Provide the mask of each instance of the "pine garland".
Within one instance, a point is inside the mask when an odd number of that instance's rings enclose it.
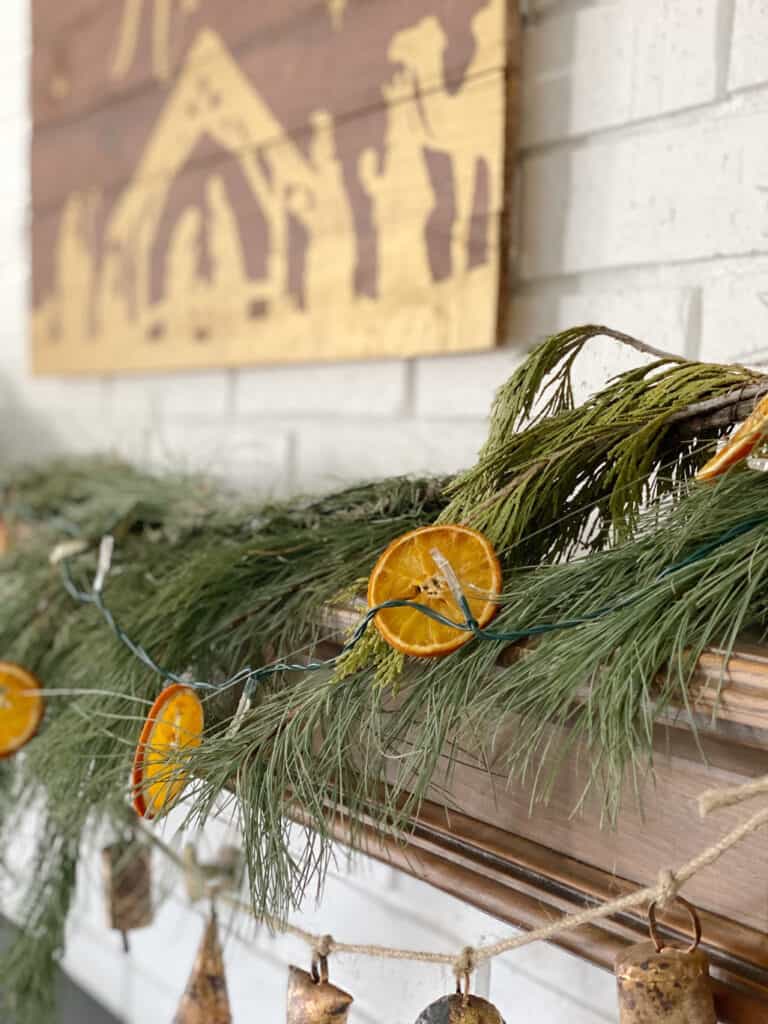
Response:
[[[124,822],[128,770],[142,719],[161,682],[118,641],[95,612],[72,602],[46,555],[62,537],[84,538],[91,548],[71,562],[77,581],[86,588],[95,571],[95,543],[108,530],[119,542],[105,597],[120,624],[164,665],[216,683],[248,664],[256,665],[312,647],[328,632],[323,610],[366,577],[379,553],[394,536],[437,519],[467,521],[490,535],[503,556],[506,589],[497,628],[510,629],[618,605],[609,619],[544,637],[528,653],[499,670],[500,642],[473,642],[440,662],[395,662],[370,633],[367,649],[355,650],[335,674],[289,675],[260,684],[255,706],[234,737],[226,729],[239,695],[234,689],[206,698],[207,735],[191,766],[199,781],[188,793],[189,823],[203,823],[223,792],[230,792],[240,814],[254,909],[282,917],[324,876],[335,813],[404,830],[430,786],[460,749],[515,778],[531,778],[535,799],[545,798],[566,749],[583,743],[608,817],[614,816],[624,780],[641,777],[652,759],[652,724],[670,701],[686,706],[695,657],[710,643],[728,650],[743,627],[763,632],[768,622],[766,527],[757,525],[667,578],[664,569],[749,517],[768,524],[768,490],[761,475],[737,470],[711,488],[688,483],[716,430],[677,445],[673,418],[688,406],[761,380],[748,370],[662,358],[619,377],[578,410],[572,407],[570,375],[574,359],[599,328],[586,327],[559,335],[538,349],[500,392],[479,465],[453,481],[395,479],[349,489],[316,501],[259,507],[191,478],[158,478],[115,463],[80,460],[7,476],[1,512],[17,537],[16,549],[0,563],[0,653],[39,674],[47,688],[93,691],[49,702],[42,732],[0,776],[0,852],[14,837],[12,805],[46,807],[39,876],[27,897],[28,933],[0,959],[0,977],[28,1020],[43,1024],[47,995],[32,1004],[31,991],[46,992],[73,886],[73,868],[90,816]],[[289,813],[298,805],[309,824],[302,851],[290,845]],[[500,723],[518,723],[512,749],[494,749]],[[557,559],[580,544],[590,557]],[[568,741],[552,741],[566,725]]]

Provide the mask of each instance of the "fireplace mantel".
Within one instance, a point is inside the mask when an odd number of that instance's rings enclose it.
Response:
[[[749,805],[719,811],[702,820],[695,799],[707,788],[736,785],[767,772],[768,758],[768,648],[741,644],[726,662],[721,651],[707,651],[699,661],[694,687],[696,731],[683,713],[667,715],[656,729],[654,771],[636,793],[628,787],[616,826],[601,823],[599,800],[588,801],[577,815],[572,813],[584,785],[586,765],[574,754],[559,775],[548,803],[530,807],[530,786],[509,783],[505,775],[463,753],[443,763],[444,777],[436,779],[431,800],[424,803],[405,842],[402,837],[383,838],[369,826],[356,843],[369,855],[393,865],[517,928],[530,929],[548,923],[559,914],[573,912],[655,882],[660,868],[680,865],[753,812]],[[768,882],[764,868],[768,855],[768,831],[753,835],[687,884],[685,894],[701,912],[705,948],[712,962],[720,1020],[729,1024],[754,1024],[768,1020]],[[609,971],[625,946],[648,938],[646,919],[640,910],[575,930],[556,941],[565,949]],[[687,914],[673,909],[663,919],[668,939],[686,942]],[[497,752],[516,741],[514,721],[500,730],[494,745]],[[341,842],[351,841],[347,821],[340,815],[334,833]],[[349,616],[333,615],[342,624]]]

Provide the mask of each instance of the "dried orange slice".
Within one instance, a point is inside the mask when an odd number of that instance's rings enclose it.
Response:
[[[460,525],[434,525],[413,530],[394,540],[381,555],[369,578],[368,603],[370,608],[390,600],[404,599],[424,605],[454,621],[463,622],[465,617],[455,597],[446,574],[438,563],[443,559],[449,564],[479,625],[484,627],[494,616],[498,607],[495,599],[500,591],[502,582],[501,566],[491,543],[479,532]],[[413,608],[391,608],[376,613],[375,622],[381,635],[389,644],[405,654],[418,657],[436,657],[450,653],[471,639],[472,634],[438,622]]]
[[[201,744],[204,721],[204,715],[201,701],[192,687],[180,683],[170,685],[163,690],[152,705],[138,743],[134,760],[132,776],[133,806],[141,817],[151,819],[175,801],[186,784],[187,778],[185,753]]]
[[[709,481],[719,476],[731,467],[749,456],[757,445],[768,433],[768,395],[759,401],[747,419],[739,426],[726,443],[696,474],[696,481]]]
[[[0,757],[8,757],[15,753],[35,736],[44,712],[44,701],[40,692],[42,688],[38,679],[22,667],[10,662],[0,662]]]

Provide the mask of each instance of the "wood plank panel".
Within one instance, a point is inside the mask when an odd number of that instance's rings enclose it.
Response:
[[[135,101],[146,93],[164,94],[186,61],[211,59],[194,48],[195,41],[202,28],[214,31],[256,85],[275,106],[288,133],[305,122],[310,111],[321,105],[340,116],[380,103],[380,86],[387,76],[387,58],[380,42],[423,18],[436,19],[431,31],[444,34],[447,45],[442,59],[424,71],[420,85],[424,91],[461,80],[470,60],[478,71],[504,68],[506,59],[503,25],[487,38],[476,53],[469,25],[485,0],[387,0],[386,4],[349,0],[344,7],[321,0],[285,0],[280,4],[255,5],[248,0],[181,0],[108,0],[62,23],[60,13],[68,6],[38,0],[40,27],[35,39],[32,79],[32,109],[38,129],[60,120],[73,121],[98,108],[114,107],[116,118],[124,123],[142,117],[143,106]],[[49,19],[53,30],[45,30]]]
[[[470,764],[456,765],[450,773],[437,777],[434,800],[448,789],[452,806],[496,827],[546,845],[576,859],[644,885],[654,883],[659,869],[679,865],[698,853],[750,814],[744,807],[724,810],[702,821],[695,803],[700,792],[717,785],[737,784],[747,777],[673,755],[656,755],[655,778],[647,780],[638,797],[628,784],[623,797],[622,810],[614,828],[601,820],[600,793],[588,798],[581,812],[574,816],[588,779],[589,767],[584,754],[569,758],[552,789],[547,805],[539,804],[531,811],[531,787],[496,779],[492,785],[485,771]],[[768,931],[768,880],[754,868],[768,856],[768,832],[754,834],[727,855],[727,860],[704,870],[687,885],[686,894],[699,906],[744,923],[762,932]]]
[[[61,38],[84,41],[101,59],[72,58],[99,107],[82,114],[82,95],[62,121],[36,125],[32,156],[33,226],[33,365],[39,372],[80,373],[295,360],[397,355],[487,348],[496,338],[508,169],[504,158],[508,121],[507,16],[504,0],[370,3],[349,0],[342,24],[323,5],[295,3],[263,17],[237,0],[218,5],[215,17],[206,4],[184,0],[199,22],[174,78],[139,82],[112,97],[92,66],[106,64],[105,41],[87,33],[133,7],[142,27],[157,4],[125,0],[75,18]],[[134,52],[152,60],[150,42],[136,36]],[[42,34],[41,54],[62,42]],[[238,36],[230,46],[224,29]]]
[[[284,39],[275,40],[271,33],[241,55],[230,48],[223,36],[209,26],[201,27],[190,42],[177,75],[165,85],[127,93],[119,102],[101,103],[92,112],[46,127],[44,120],[36,120],[32,151],[33,204],[37,210],[57,206],[76,188],[108,188],[135,179],[136,158],[152,138],[163,132],[157,121],[162,115],[175,133],[186,128],[185,134],[207,130],[209,121],[199,100],[201,92],[215,90],[219,103],[230,111],[248,109],[248,135],[243,144],[258,146],[309,133],[314,112],[329,111],[337,123],[365,110],[381,110],[377,124],[381,130],[387,90],[400,65],[412,69],[420,95],[434,94],[424,101],[425,117],[439,149],[442,134],[458,121],[479,116],[477,107],[472,113],[472,94],[467,94],[463,102],[449,102],[457,85],[505,68],[497,52],[505,42],[501,2],[495,0],[486,21],[477,29],[478,43],[468,62],[465,49],[461,63],[444,66],[441,50],[448,38],[435,16],[418,20],[408,13],[410,6],[399,0],[399,21],[410,25],[397,36],[380,34],[389,28],[389,24],[364,24],[358,38],[338,40],[333,32],[288,33]],[[462,18],[464,37],[471,43],[471,3]],[[362,9],[380,14],[391,11],[389,4],[365,3]],[[81,55],[76,66],[104,66]],[[48,92],[58,72],[41,72],[49,77]],[[327,11],[312,14],[327,21]],[[491,50],[497,60],[488,60]],[[94,87],[104,91],[103,82]]]

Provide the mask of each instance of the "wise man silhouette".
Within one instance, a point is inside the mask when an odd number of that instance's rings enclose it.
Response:
[[[455,207],[455,219],[452,232],[451,259],[453,275],[464,273],[468,265],[470,234],[481,160],[490,178],[497,125],[495,117],[489,117],[487,91],[483,87],[483,72],[488,70],[488,53],[499,36],[500,0],[490,0],[472,19],[474,51],[459,88],[449,93],[445,79],[444,56],[448,40],[438,17],[430,15],[394,36],[388,50],[388,58],[409,71],[417,85],[423,117],[421,123],[424,145],[449,154],[452,160]],[[489,181],[489,196],[493,196],[498,183]]]
[[[434,194],[426,162],[423,143],[423,129],[417,101],[415,80],[409,72],[399,70],[381,90],[388,105],[384,155],[380,170],[377,151],[368,147],[358,159],[358,172],[361,182],[373,201],[373,219],[376,231],[378,268],[377,291],[380,300],[402,300],[410,293],[422,295],[433,283],[428,251],[426,229],[429,217],[434,207]]]

